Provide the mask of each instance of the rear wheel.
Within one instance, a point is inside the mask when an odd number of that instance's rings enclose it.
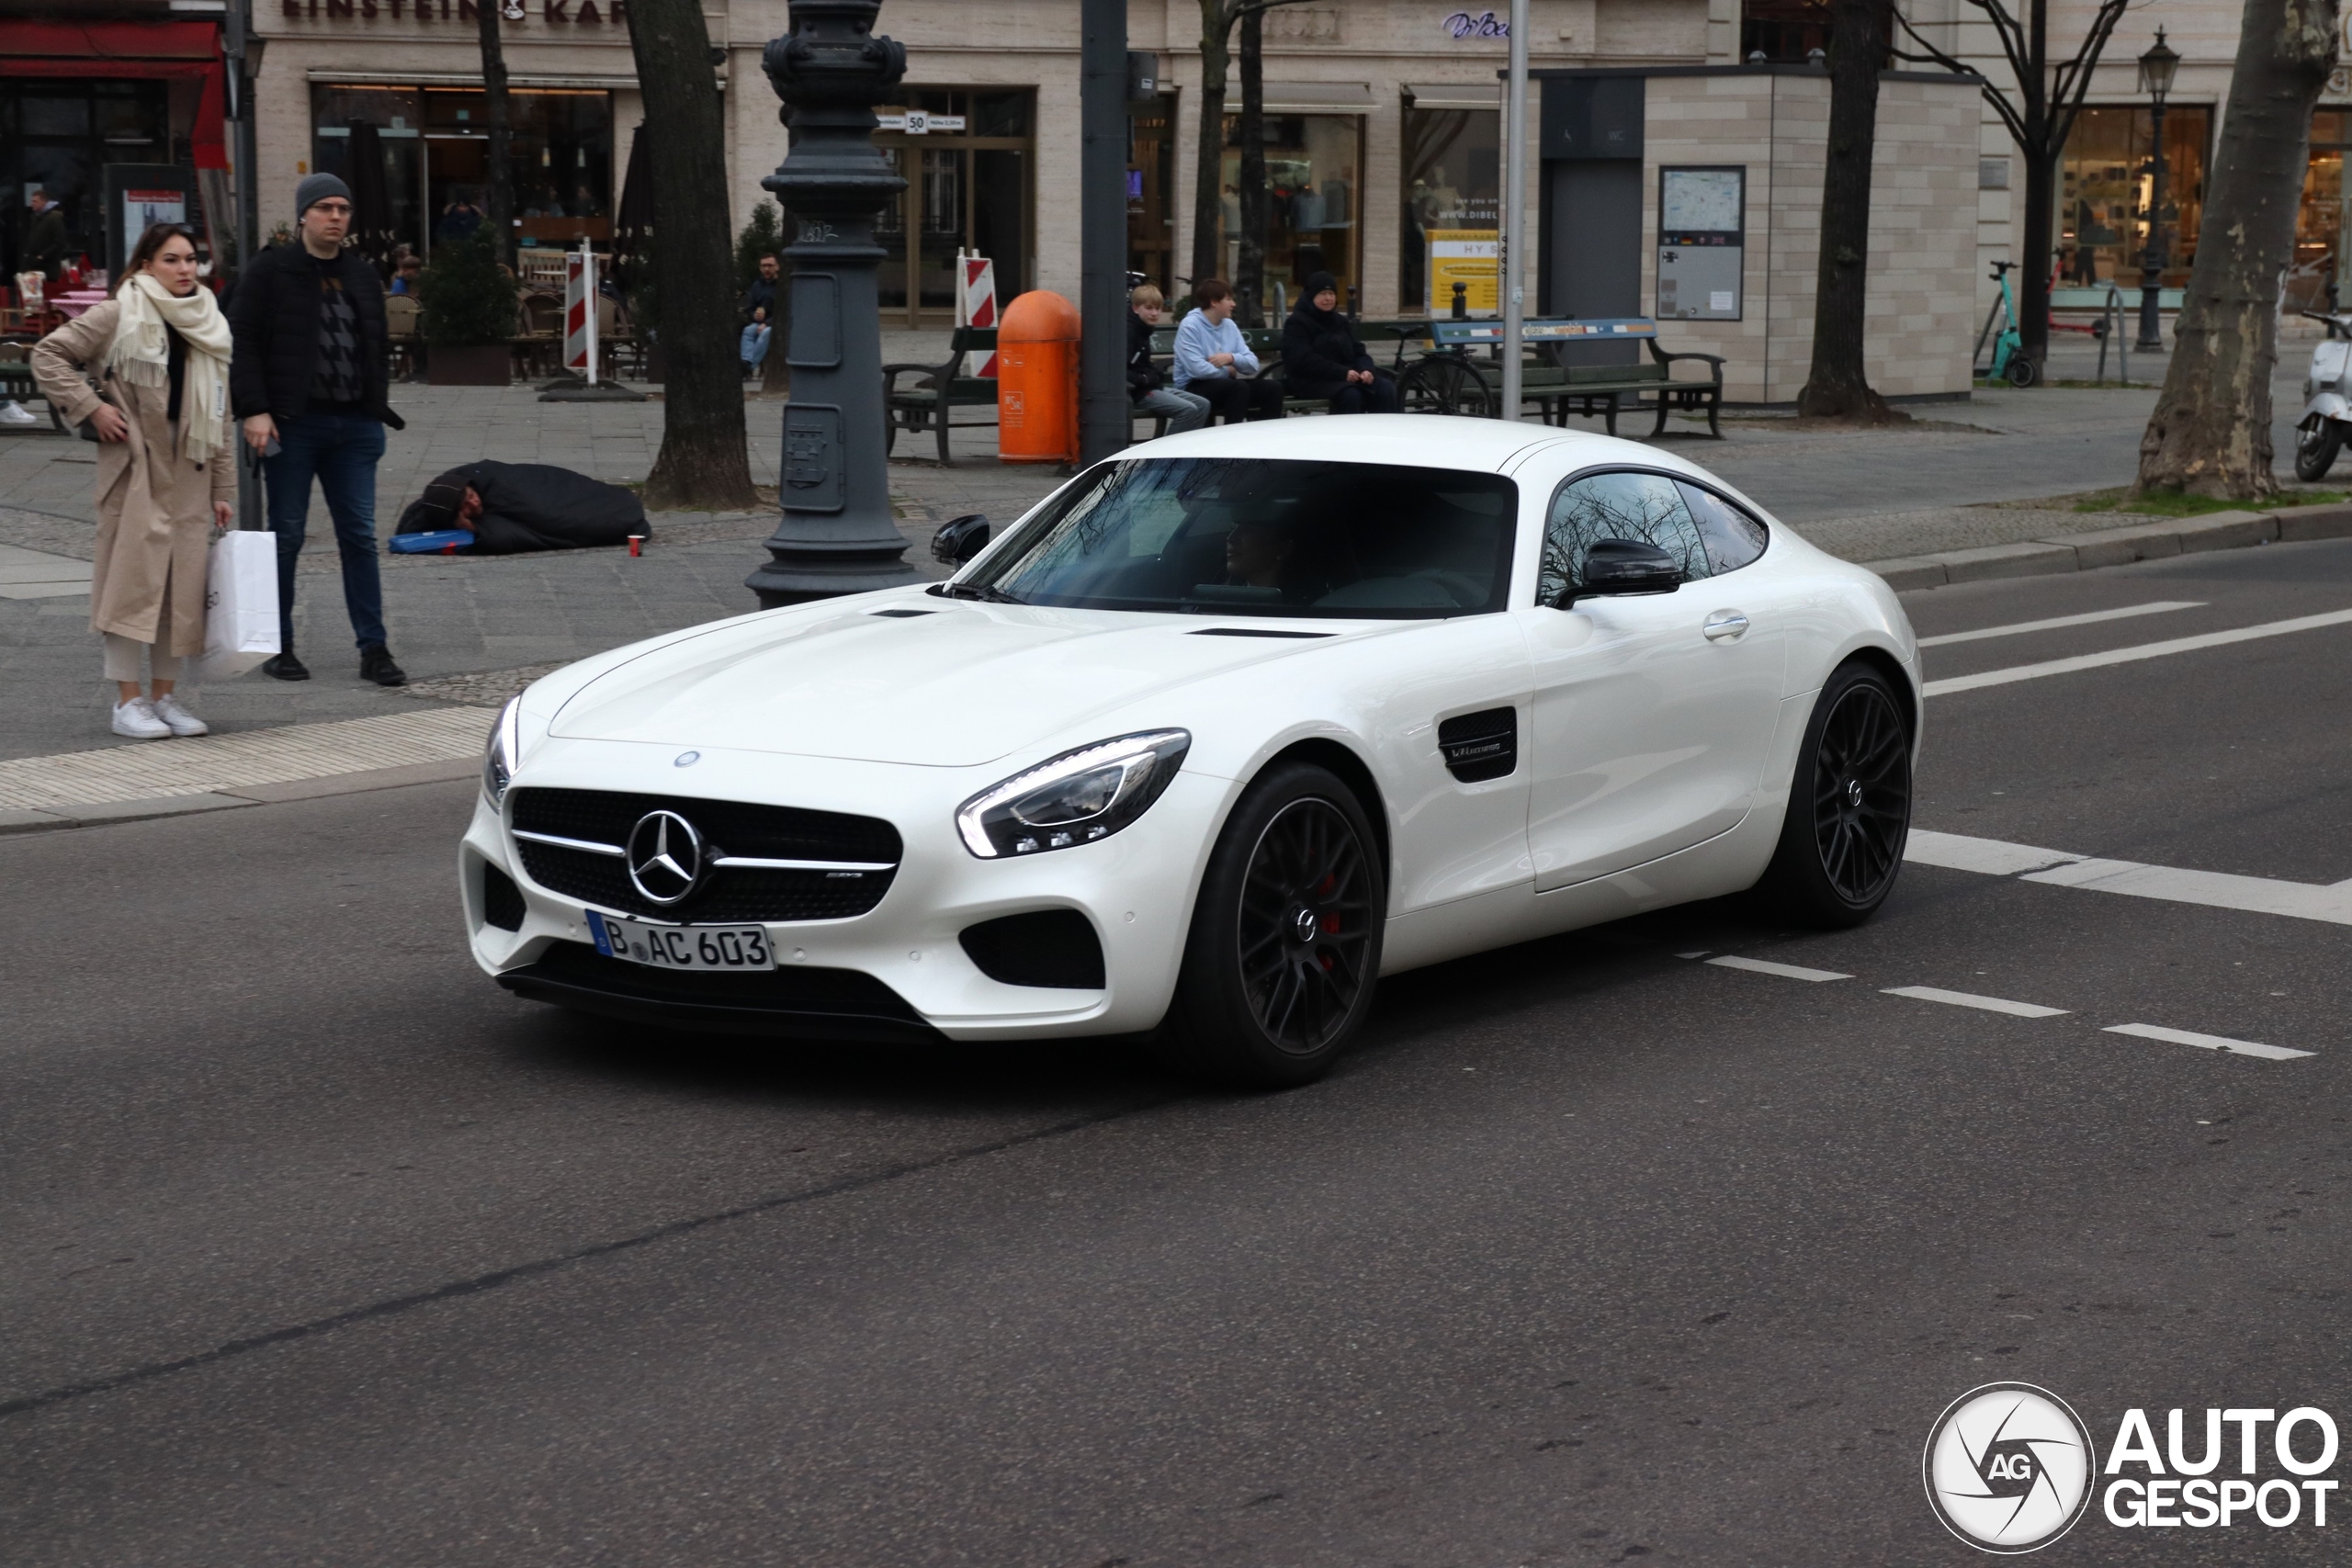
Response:
[[[1329,771],[1293,762],[1265,773],[1245,793],[1220,836],[1203,880],[1174,1001],[1161,1036],[1174,1065],[1193,1076],[1234,1088],[1273,1089],[1308,1083],[1328,1070],[1369,1010],[1379,965],[1386,893],[1371,824],[1352,791]]]
[[[2006,369],[2006,376],[2013,387],[2019,389],[2031,388],[2039,378],[2040,371],[2035,362],[2020,355],[2011,358]]]
[[[1911,809],[1910,740],[1897,699],[1886,679],[1866,665],[1849,662],[1834,672],[1819,695],[1799,753],[1780,842],[1758,889],[1784,913],[1808,923],[1838,928],[1867,920],[1890,893],[1901,867]]]
[[[2344,425],[2322,415],[2312,426],[2298,432],[2294,462],[2294,469],[2299,479],[2308,482],[2323,479],[2337,457],[2344,438]]]
[[[1399,407],[1407,412],[1491,417],[1496,401],[1481,373],[1462,358],[1449,355],[1436,355],[1422,358],[1406,369],[1398,383]]]

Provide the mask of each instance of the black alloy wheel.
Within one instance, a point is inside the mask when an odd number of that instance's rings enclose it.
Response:
[[[1480,372],[1464,359],[1455,355],[1433,355],[1417,361],[1406,370],[1397,386],[1402,412],[1485,418],[1492,415],[1496,400]]]
[[[1301,763],[1273,769],[1248,790],[1222,832],[1203,882],[1174,1004],[1161,1035],[1178,1066],[1193,1075],[1236,1088],[1281,1089],[1313,1081],[1328,1068],[1369,1010],[1379,964],[1386,892],[1369,821],[1352,792],[1329,771]]]
[[[2324,477],[2338,455],[2343,441],[2345,426],[2335,420],[2321,416],[2309,427],[2298,431],[2294,460],[2294,470],[2299,479],[2307,482],[2315,481]]]
[[[1855,925],[1869,918],[1888,896],[1901,869],[1912,804],[1910,738],[1895,696],[1883,676],[1864,664],[1849,663],[1833,673],[1817,701],[1794,772],[1780,842],[1760,887],[1786,912],[1810,923],[1834,927]]]

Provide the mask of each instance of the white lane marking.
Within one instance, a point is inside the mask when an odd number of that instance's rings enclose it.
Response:
[[[1700,950],[1692,952],[1675,954],[1678,958],[1688,960],[1697,960],[1706,957],[1709,950]]]
[[[1811,982],[1826,982],[1851,978],[1851,975],[1736,956],[1718,956],[1703,960],[1708,964],[1737,970]]]
[[[1905,860],[1940,867],[1998,875],[2016,875],[2057,864],[2089,858],[2067,852],[2001,841],[1912,829],[1907,837]]]
[[[2065,1015],[2069,1010],[1997,998],[1927,987],[1883,987],[1882,993],[2028,1018],[2041,1018]]]
[[[2274,1060],[2287,1060],[2312,1056],[2316,1053],[2152,1025],[2133,1023],[2107,1027],[2103,1032],[2183,1044]]]
[[[2104,622],[2204,606],[2206,602],[2153,602],[2126,607],[1939,635],[1917,639],[1917,646],[1923,648],[1948,645]]]
[[[1928,682],[1923,688],[1923,695],[1935,696],[2259,639],[2306,630],[2352,624],[2352,609],[2348,609],[2097,653]]]
[[[2315,885],[2153,865],[2092,857],[1998,840],[1913,829],[1905,845],[1906,862],[2126,896],[2352,925],[2352,881],[2332,885]]]

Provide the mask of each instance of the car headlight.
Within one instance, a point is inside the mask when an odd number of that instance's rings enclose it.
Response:
[[[482,773],[483,794],[493,808],[501,805],[519,761],[520,715],[520,696],[507,702],[492,727],[485,748]]]
[[[1066,752],[971,796],[956,810],[956,824],[968,851],[979,858],[998,858],[1035,853],[1092,842],[1114,833],[1141,817],[1172,780],[1190,744],[1189,731],[1170,728],[1116,738]]]

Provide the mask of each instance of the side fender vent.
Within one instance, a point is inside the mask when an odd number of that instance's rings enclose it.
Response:
[[[1516,709],[1505,706],[1459,716],[1442,721],[1438,730],[1439,746],[1448,770],[1460,782],[1475,783],[1508,776],[1515,771],[1517,760]]]

